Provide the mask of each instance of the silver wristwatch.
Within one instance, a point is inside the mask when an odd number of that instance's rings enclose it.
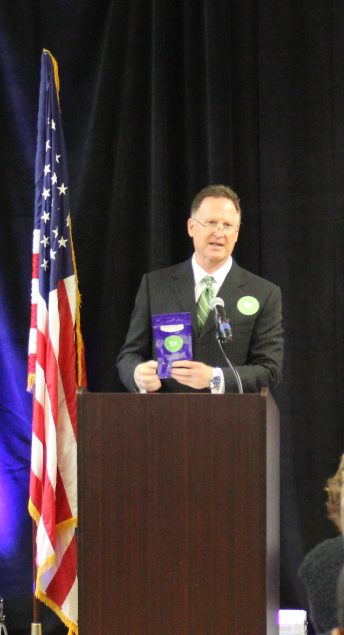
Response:
[[[212,368],[212,376],[210,380],[210,388],[211,390],[216,389],[218,389],[221,383],[221,373],[219,368]]]

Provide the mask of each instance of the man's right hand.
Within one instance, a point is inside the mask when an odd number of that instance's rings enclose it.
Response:
[[[161,387],[161,383],[159,378],[157,374],[158,362],[153,360],[151,360],[140,364],[135,368],[134,377],[135,382],[140,389],[149,392],[153,392],[157,391]]]

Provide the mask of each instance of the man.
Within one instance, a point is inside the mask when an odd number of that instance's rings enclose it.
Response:
[[[218,393],[238,391],[237,382],[233,371],[227,364],[216,339],[216,324],[213,310],[202,314],[202,306],[209,303],[209,297],[219,296],[224,300],[225,308],[232,330],[233,340],[223,345],[227,356],[239,374],[244,392],[257,392],[266,385],[272,391],[281,380],[281,370],[283,355],[283,344],[281,320],[281,296],[279,288],[239,267],[232,258],[232,252],[237,241],[240,227],[241,213],[238,197],[230,188],[222,185],[205,187],[194,199],[187,225],[188,233],[193,240],[194,252],[192,259],[180,264],[144,275],[137,296],[128,334],[117,360],[120,378],[129,391],[152,392],[160,390],[166,392],[181,392],[198,391]],[[157,372],[158,365],[152,326],[152,315],[189,312],[191,316],[193,352],[193,361],[182,360],[173,362],[171,379],[159,379]]]

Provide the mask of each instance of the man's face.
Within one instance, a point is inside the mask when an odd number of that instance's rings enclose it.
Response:
[[[188,218],[188,233],[193,239],[196,260],[199,265],[209,273],[214,272],[226,263],[231,255],[238,238],[239,227],[238,223],[239,219],[238,213],[233,202],[225,197],[217,198],[209,196],[204,199],[196,214],[195,218]],[[216,224],[218,224],[218,229],[214,229]],[[222,232],[222,227],[226,230]],[[214,226],[210,226],[213,222]]]

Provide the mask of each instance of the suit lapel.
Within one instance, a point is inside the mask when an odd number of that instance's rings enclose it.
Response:
[[[232,266],[221,287],[218,294],[225,302],[226,310],[230,311],[237,302],[239,298],[243,296],[243,287],[247,285],[247,281],[245,277],[241,268],[233,261]]]
[[[197,313],[195,299],[193,270],[192,269],[191,260],[188,260],[180,265],[171,276],[170,282],[172,291],[173,291],[178,299],[181,308],[181,312],[189,312],[191,317],[191,325],[196,334],[198,333]]]

